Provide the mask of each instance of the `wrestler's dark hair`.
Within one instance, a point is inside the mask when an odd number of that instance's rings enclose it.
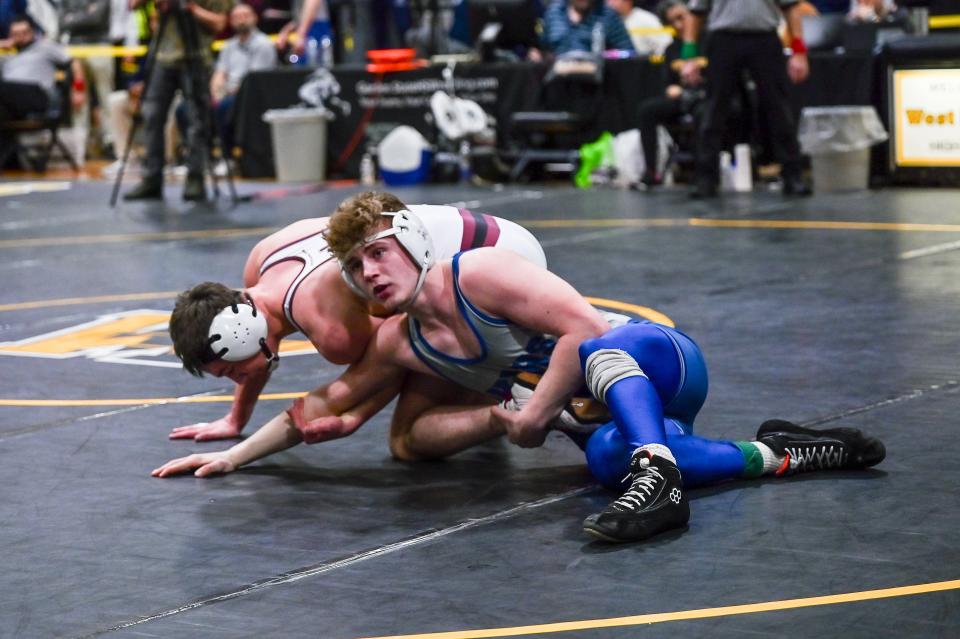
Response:
[[[340,260],[344,260],[354,247],[372,234],[380,227],[389,225],[382,216],[383,212],[397,212],[408,208],[394,194],[370,191],[361,193],[342,202],[330,218],[324,236],[332,253]]]
[[[204,282],[178,295],[169,323],[169,333],[172,340],[175,354],[181,361],[185,370],[197,377],[203,377],[203,365],[209,362],[209,331],[211,323],[218,313],[228,306],[246,302],[242,293],[215,282]]]

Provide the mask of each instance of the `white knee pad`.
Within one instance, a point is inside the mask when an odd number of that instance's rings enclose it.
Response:
[[[624,350],[607,348],[597,350],[588,356],[585,367],[586,382],[592,394],[599,400],[606,403],[605,394],[612,385],[623,379],[636,376],[647,377],[634,358]]]

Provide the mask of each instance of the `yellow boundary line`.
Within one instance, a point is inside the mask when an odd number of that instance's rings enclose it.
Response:
[[[536,634],[544,634],[629,626],[740,615],[837,604],[851,603],[924,594],[960,589],[960,580],[947,581],[832,595],[683,611],[591,620],[490,629],[372,637],[365,639],[484,639]]]
[[[61,306],[91,304],[124,301],[141,301],[161,299],[171,299],[176,297],[181,291],[166,291],[164,292],[108,295],[88,297],[79,297],[15,303],[0,305],[0,312],[54,307]]]
[[[26,248],[48,246],[83,245],[106,243],[140,242],[149,241],[191,239],[231,238],[235,237],[258,236],[274,232],[279,227],[254,227],[256,228],[161,232],[133,234],[115,234],[84,236],[70,236],[48,237],[0,240],[0,248]]]
[[[897,223],[893,222],[870,222],[824,221],[772,220],[730,220],[691,218],[689,222],[690,226],[699,227],[742,228],[767,228],[813,230],[889,231],[904,232],[935,232],[960,233],[960,224]]]
[[[714,219],[698,218],[676,219],[664,218],[607,218],[599,219],[515,220],[526,228],[607,228],[680,227],[750,228],[771,228],[809,230],[837,230],[915,232],[960,233],[960,224],[831,221],[819,220]],[[28,248],[48,246],[82,245],[109,243],[229,238],[265,235],[276,231],[280,227],[256,227],[241,229],[223,229],[78,236],[61,236],[0,240],[0,249]]]

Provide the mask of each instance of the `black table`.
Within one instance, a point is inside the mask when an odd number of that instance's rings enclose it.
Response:
[[[362,68],[341,67],[334,74],[341,86],[340,97],[352,106],[349,116],[337,116],[328,129],[328,173],[356,176],[363,149],[363,126],[369,122],[387,122],[414,126],[431,142],[436,138],[433,127],[425,118],[433,91],[446,89],[442,76],[443,67],[435,66],[412,71],[380,75],[368,73]],[[243,150],[240,172],[247,177],[273,176],[273,158],[269,125],[262,121],[262,114],[269,109],[289,107],[300,102],[296,92],[308,75],[309,70],[285,69],[250,73],[244,81],[237,99],[237,143]],[[455,91],[458,96],[476,101],[498,121],[498,136],[506,135],[506,125],[512,112],[537,109],[540,105],[542,79],[548,68],[543,64],[521,62],[510,64],[474,64],[457,66],[455,72]],[[645,60],[613,60],[606,65],[603,90],[605,97],[595,123],[596,130],[620,131],[633,127],[632,115],[639,101],[662,90],[659,69]]]
[[[431,142],[436,138],[433,127],[425,118],[433,91],[446,89],[440,65],[401,73],[372,74],[360,67],[340,67],[333,72],[341,86],[341,98],[352,106],[349,115],[340,115],[328,127],[328,174],[356,177],[364,146],[364,126],[371,121],[413,125]],[[299,102],[297,91],[310,71],[298,67],[250,73],[242,85],[237,101],[237,144],[242,148],[241,173],[247,177],[265,177],[274,175],[270,128],[261,118],[268,109],[289,107]],[[540,108],[542,82],[547,69],[545,64],[519,62],[510,64],[480,64],[458,65],[454,71],[456,95],[476,101],[497,120],[499,140],[506,139],[509,115],[516,111]],[[825,53],[810,53],[811,78],[797,89],[796,100],[801,106],[858,105],[871,104],[873,99],[873,58],[869,55],[840,55]],[[593,125],[593,132],[609,131],[616,133],[636,126],[635,111],[641,99],[662,93],[663,87],[661,68],[645,59],[607,60],[603,81],[603,98]]]

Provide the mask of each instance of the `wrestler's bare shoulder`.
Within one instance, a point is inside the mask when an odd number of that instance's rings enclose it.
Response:
[[[259,242],[254,249],[254,252],[258,251],[271,252],[289,243],[294,240],[302,238],[324,230],[328,226],[328,217],[320,217],[318,218],[310,218],[299,220],[279,230],[268,236]]]
[[[294,241],[317,233],[325,229],[329,218],[324,217],[299,220],[275,232],[258,242],[251,251],[245,265],[244,273],[245,285],[250,286],[257,281],[260,266],[268,256],[284,246]]]

